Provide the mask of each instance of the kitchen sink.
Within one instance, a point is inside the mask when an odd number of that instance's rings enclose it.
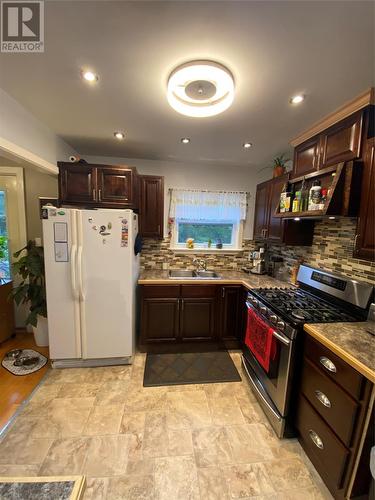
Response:
[[[183,270],[170,270],[169,273],[169,277],[173,279],[184,279],[188,278],[201,279],[218,279],[221,277],[214,271],[207,271],[201,270],[203,271]]]
[[[197,276],[196,275],[195,271],[189,270],[170,270],[169,273],[169,277],[172,278],[181,278],[179,279],[188,278],[194,278]]]
[[[215,271],[202,270],[204,271],[200,271],[196,272],[196,277],[199,278],[211,278],[215,279],[220,278],[220,274],[219,276]]]

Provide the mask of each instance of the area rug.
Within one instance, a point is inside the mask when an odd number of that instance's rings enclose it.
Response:
[[[83,498],[83,494],[85,487],[85,478],[82,476],[67,477],[63,476],[53,477],[0,477],[0,498],[3,500],[48,500],[56,499],[63,500],[79,500]]]
[[[1,364],[4,368],[14,375],[21,376],[28,375],[37,371],[44,367],[48,360],[45,356],[38,352],[34,350],[30,349],[16,349],[8,352],[4,357]]]
[[[208,383],[233,382],[241,381],[241,378],[232,359],[227,351],[216,351],[218,352],[163,354],[147,354],[144,375],[143,387],[148,387],[170,385],[201,384]]]

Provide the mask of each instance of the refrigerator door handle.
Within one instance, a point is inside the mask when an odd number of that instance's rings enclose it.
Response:
[[[71,247],[70,266],[71,275],[71,279],[72,293],[75,300],[79,300],[79,293],[77,285],[76,261],[77,253],[77,248],[75,244],[74,243]]]
[[[79,288],[79,292],[80,300],[83,301],[85,300],[85,294],[83,285],[82,272],[82,246],[79,246],[78,249],[77,267],[78,273]]]

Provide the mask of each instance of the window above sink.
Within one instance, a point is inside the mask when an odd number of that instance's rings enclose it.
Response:
[[[178,251],[193,252],[230,252],[242,250],[243,223],[246,217],[246,193],[220,192],[212,192],[192,190],[171,190],[170,226],[171,240],[171,249]],[[187,244],[190,238],[192,245]]]

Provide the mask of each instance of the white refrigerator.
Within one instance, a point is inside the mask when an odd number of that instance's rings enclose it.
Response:
[[[132,210],[89,210],[43,207],[43,242],[44,246],[50,358],[54,367],[97,366],[131,363],[135,345],[135,302],[136,286],[139,270],[139,255],[135,256],[134,245],[138,230],[138,217]]]

